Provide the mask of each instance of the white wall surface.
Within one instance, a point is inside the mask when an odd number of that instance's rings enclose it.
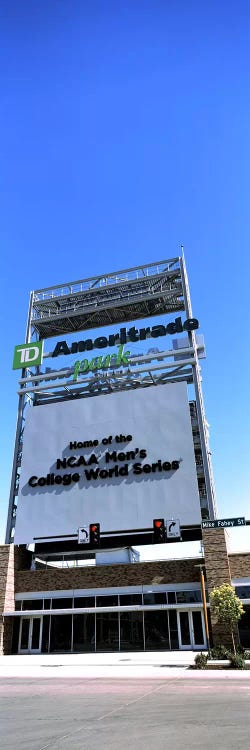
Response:
[[[200,523],[200,508],[186,383],[178,383],[142,389],[30,408],[27,414],[24,438],[24,445],[16,526],[15,543],[31,543],[34,538],[77,533],[78,527],[94,522],[100,522],[102,531],[110,531],[151,527],[153,518],[179,518],[182,524]],[[114,467],[114,462],[105,463],[105,451],[130,451],[137,448],[147,450],[147,458],[116,462],[120,467],[128,462],[128,476],[87,481],[84,469],[108,469]],[[31,488],[28,483],[31,476],[41,477],[51,473],[62,475],[79,471],[81,480],[68,486],[58,485]],[[149,464],[160,461],[180,461],[179,470],[133,475],[133,465],[137,462]],[[56,458],[85,455],[86,459],[94,452],[98,459],[98,465],[76,468],[56,469]],[[98,439],[99,443],[97,448],[70,450],[69,441],[83,441]],[[133,436],[131,441],[118,444],[114,438],[120,433]],[[104,446],[101,440],[112,435],[112,443]]]

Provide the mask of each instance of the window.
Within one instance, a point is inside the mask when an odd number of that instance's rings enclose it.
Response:
[[[167,593],[168,600],[168,604],[175,604],[176,602],[176,593],[173,591]]]
[[[118,606],[118,595],[111,595],[109,596],[97,596],[96,599],[96,607],[109,607]]]
[[[43,615],[43,619],[42,640],[42,645],[41,649],[42,653],[48,653],[49,651],[49,640],[50,620],[50,615],[45,615],[44,617]]]
[[[77,614],[73,615],[73,651],[80,652],[86,652],[95,651],[95,613],[91,614]]]
[[[51,618],[50,648],[50,652],[62,652],[71,650],[72,624],[72,615],[52,615]]]
[[[23,600],[22,603],[22,610],[42,610],[43,608],[43,599],[36,599],[34,600]]]
[[[52,609],[61,609],[72,608],[72,598],[64,597],[65,598],[61,597],[62,598],[53,598],[52,601]]]
[[[239,629],[239,633],[240,641],[241,645],[245,648],[249,648],[250,646],[250,607],[245,605],[244,609],[244,613],[239,621],[238,625]]]
[[[145,593],[143,594],[144,604],[147,605],[166,604],[166,592],[162,592],[154,593],[156,592],[153,592],[149,593]]]
[[[250,585],[247,585],[243,586],[236,586],[235,588],[235,592],[238,597],[242,599],[250,599]]]
[[[119,651],[119,627],[118,612],[114,612],[100,613],[100,612],[96,614],[96,649],[100,651]]]
[[[143,623],[143,611],[135,611],[133,612],[124,612],[120,613],[120,651],[127,651],[144,650]]]
[[[134,593],[136,594],[130,594],[120,595],[120,605],[122,606],[137,605],[141,605],[142,603],[142,594],[138,593]]]
[[[74,608],[88,608],[95,607],[95,597],[83,596],[85,597],[75,597],[74,600]]]
[[[195,591],[177,591],[176,593],[177,603],[192,603],[201,602],[201,593],[202,592],[198,591],[193,590]]]
[[[169,642],[168,615],[166,610],[161,610],[159,611],[149,611],[144,613],[145,635],[145,646],[146,650],[169,650],[170,647]]]
[[[169,610],[168,614],[169,618],[170,638],[171,649],[174,650],[178,650],[179,648],[179,639],[178,634],[177,617],[176,610],[172,609],[174,610]]]

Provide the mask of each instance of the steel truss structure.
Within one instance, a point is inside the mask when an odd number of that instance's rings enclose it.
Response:
[[[25,343],[97,328],[185,311],[186,318],[192,318],[192,308],[184,256],[150,264],[35,291],[31,292],[26,331]],[[23,369],[20,381],[17,423],[6,537],[6,544],[14,541],[15,522],[26,410],[30,403],[34,406],[58,401],[96,396],[117,391],[148,387],[171,382],[185,381],[194,386],[195,398],[191,412],[191,419],[194,435],[198,436],[198,445],[201,457],[197,465],[198,482],[203,482],[200,486],[201,507],[210,519],[216,517],[216,505],[207,429],[200,378],[199,349],[194,332],[188,332],[188,345],[180,349],[130,357],[130,367],[109,368],[106,372],[91,372],[78,377],[76,381],[69,377],[69,370],[51,371],[47,374],[41,373],[40,368]]]

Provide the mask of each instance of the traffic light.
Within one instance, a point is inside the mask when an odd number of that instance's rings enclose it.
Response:
[[[99,547],[100,545],[100,524],[98,523],[91,523],[89,527],[89,540],[90,546],[95,547]]]
[[[166,533],[164,519],[154,519],[153,522],[153,542],[156,543],[164,543],[166,540]]]

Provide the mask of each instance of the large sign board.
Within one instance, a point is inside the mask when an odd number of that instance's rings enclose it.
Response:
[[[30,408],[26,417],[23,454],[15,537],[15,543],[31,543],[34,539],[71,534],[77,534],[79,528],[98,520],[102,532],[131,530],[151,527],[154,517],[179,518],[181,525],[200,523],[200,507],[186,383],[182,382],[84,399],[72,400]]]

